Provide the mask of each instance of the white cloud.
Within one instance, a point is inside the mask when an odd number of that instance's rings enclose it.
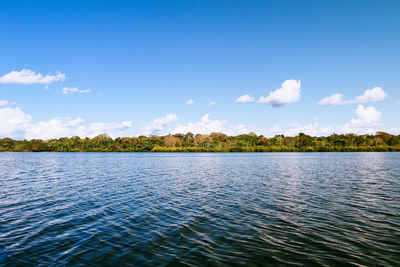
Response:
[[[275,107],[283,106],[289,104],[298,102],[300,99],[301,86],[301,82],[300,80],[296,80],[290,79],[292,80],[287,80],[282,83],[281,87],[270,93],[267,97],[261,96],[259,100],[258,99],[258,103],[266,104],[270,104]]]
[[[194,100],[192,99],[190,99],[186,101],[185,104],[190,105],[194,104]]]
[[[245,95],[243,95],[238,98],[235,102],[238,103],[244,103],[253,102],[254,100],[254,98],[247,94]]]
[[[323,106],[328,106],[343,105],[361,103],[375,102],[383,100],[388,97],[387,96],[387,95],[381,87],[375,87],[371,89],[367,89],[362,95],[358,96],[354,99],[350,100],[343,100],[343,95],[341,94],[335,94],[330,96],[323,99],[318,102],[318,105]]]
[[[68,95],[68,94],[79,93],[81,94],[88,93],[92,90],[88,89],[81,90],[75,87],[76,88],[72,88],[64,87],[62,90],[63,94]]]
[[[43,121],[36,123],[29,124],[26,129],[25,138],[30,139],[34,139],[38,138],[43,139],[49,139],[63,137],[79,136],[82,137],[94,137],[100,134],[105,133],[109,135],[114,138],[121,135],[125,130],[130,129],[132,125],[131,121],[115,122],[98,122],[92,123],[87,126],[83,125],[83,119],[79,118],[72,120],[64,120],[55,118],[48,121]]]
[[[286,136],[295,136],[299,134],[300,133],[304,133],[308,135],[314,136],[318,136],[322,135],[323,136],[330,135],[332,132],[332,128],[328,126],[328,127],[319,128],[319,122],[315,117],[313,123],[303,124],[297,121],[289,124],[286,126],[282,128],[278,126],[275,126],[269,130],[266,134],[268,136],[274,136],[278,134],[282,134]]]
[[[303,133],[310,135],[316,135],[318,131],[319,122],[315,118],[314,123],[311,123],[303,125],[298,122],[296,122],[289,124],[286,128],[285,135],[289,136],[293,136],[298,134],[302,132]]]
[[[0,107],[4,107],[4,106],[8,105],[8,101],[4,100],[0,100]]]
[[[325,136],[330,135],[334,133],[341,134],[347,133],[362,134],[373,134],[377,131],[376,127],[383,125],[380,123],[381,113],[375,107],[371,106],[365,107],[359,104],[355,111],[356,118],[351,119],[350,122],[334,127],[330,126],[320,127],[317,119],[314,119],[314,123],[304,124],[304,125],[298,122],[294,122],[290,124],[283,128],[276,126],[270,129],[266,134],[268,136],[273,136],[277,134],[283,134],[286,136],[295,136],[302,132],[309,135],[316,136]],[[390,132],[395,132],[395,129],[391,129]]]
[[[381,87],[375,87],[372,89],[367,89],[364,93],[363,95],[356,97],[355,101],[353,102],[358,103],[364,103],[380,101],[385,99],[386,97],[387,99],[387,95]]]
[[[389,131],[389,133],[396,135],[400,135],[400,128],[391,128]]]
[[[62,137],[66,137],[73,136],[76,130],[74,127],[68,126],[68,121],[64,121],[55,118],[48,121],[41,121],[37,123],[33,123],[28,125],[25,130],[25,138],[30,139],[48,139]]]
[[[363,105],[358,105],[358,106],[355,112],[357,118],[351,120],[351,126],[361,128],[369,127],[378,125],[381,116],[381,112],[378,111],[375,107],[371,106],[365,108]]]
[[[167,114],[166,116],[156,119],[150,124],[146,126],[142,129],[142,134],[147,135],[158,135],[160,134],[162,129],[167,125],[174,122],[178,121],[176,114]]]
[[[345,101],[343,101],[343,95],[341,94],[335,94],[333,95],[332,95],[323,99],[318,102],[318,105],[323,106],[327,106],[344,105],[345,103]]]
[[[0,77],[0,83],[5,84],[44,84],[48,85],[51,83],[65,80],[65,74],[58,72],[57,73],[53,75],[49,73],[49,74],[44,75],[27,69],[23,69],[20,71],[12,71]]]
[[[7,108],[0,108],[0,136],[3,137],[20,138],[24,138],[25,130],[29,125],[32,119],[30,115],[24,113],[19,107],[13,108],[5,107]]]
[[[202,121],[193,123],[191,122],[186,125],[179,125],[171,132],[174,133],[185,133],[189,132],[196,133],[200,133],[204,134],[214,132],[220,132],[224,130],[224,128],[226,121],[214,120],[210,120],[209,118],[209,114],[204,114],[206,115],[202,116],[201,120]]]
[[[168,114],[165,116],[154,120],[153,123],[155,125],[165,125],[169,123],[177,121],[178,119],[176,115],[177,114]]]
[[[67,126],[72,127],[77,126],[83,123],[84,121],[83,119],[78,117],[78,118],[70,120],[68,120],[68,122],[66,124]]]
[[[209,134],[213,132],[222,132],[229,135],[233,135],[247,133],[248,131],[244,125],[235,125],[231,126],[227,125],[226,120],[209,120],[209,114],[206,114],[201,117],[201,121],[192,123],[192,121],[185,125],[181,124],[171,131],[173,134],[178,133],[184,133],[191,132],[195,134],[199,133],[202,134]]]
[[[109,136],[114,138],[118,136],[123,136],[123,132],[131,128],[132,126],[132,122],[130,121],[124,121],[120,122],[99,122],[91,123],[88,127],[82,126],[78,127],[77,131],[77,135],[83,137],[81,136],[88,137],[93,137],[98,135],[102,133],[107,133]]]
[[[126,136],[126,131],[132,127],[132,121],[112,122],[96,122],[85,125],[83,118],[54,118],[47,121],[40,121],[33,124],[31,115],[25,113],[18,107],[13,108],[5,106],[0,108],[0,137],[10,137],[16,139],[32,139],[36,138],[45,139],[76,136],[85,137],[93,137],[104,132],[114,138],[118,136]],[[358,105],[355,111],[355,117],[345,124],[334,127],[330,126],[320,127],[317,119],[310,123],[304,124],[297,122],[290,123],[285,127],[276,126],[267,131],[254,131],[269,136],[273,136],[276,134],[283,134],[287,136],[294,136],[301,132],[315,136],[321,136],[329,135],[333,133],[350,133],[363,134],[368,133],[372,134],[376,132],[376,128],[382,126],[380,120],[382,113],[372,106]],[[221,132],[231,135],[236,135],[250,132],[244,125],[229,125],[226,120],[211,120],[209,114],[204,114],[200,121],[177,125],[170,133],[185,133],[190,132],[194,133],[209,134],[212,132]],[[176,114],[169,114],[156,120],[142,130],[146,134],[160,134],[168,124],[178,121]],[[387,130],[392,133],[396,133],[400,131],[397,127]]]
[[[208,102],[210,103],[207,105],[212,106],[213,106],[217,104],[218,103],[214,101],[210,101],[212,102]]]
[[[381,114],[376,108],[371,106],[366,108],[362,105],[359,105],[355,112],[356,118],[351,119],[351,121],[342,126],[336,128],[336,132],[344,133],[367,134],[373,134],[377,131],[376,127],[381,126],[380,120]]]
[[[102,133],[106,133],[112,137],[122,136],[125,130],[128,130],[132,125],[131,121],[113,122],[98,122],[92,123],[87,126],[83,125],[84,120],[82,118],[70,119],[64,119],[54,118],[48,121],[41,121],[33,124],[31,115],[26,114],[18,107],[13,108],[5,107],[0,109],[0,137],[9,137],[17,139],[49,139],[53,138],[77,136],[84,137],[93,137]]]

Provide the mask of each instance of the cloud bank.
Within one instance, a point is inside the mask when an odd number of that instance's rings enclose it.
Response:
[[[376,127],[382,126],[382,123],[380,122],[381,114],[382,113],[372,106],[365,107],[364,105],[358,105],[355,111],[355,116],[357,117],[351,119],[350,122],[334,127],[330,126],[320,127],[317,119],[314,119],[314,123],[304,124],[297,122],[292,123],[283,128],[276,126],[272,128],[264,134],[271,136],[277,134],[283,134],[287,136],[294,136],[302,132],[314,136],[325,136],[330,135],[334,133],[341,134],[351,133],[358,134],[373,134],[377,131]]]
[[[132,124],[131,121],[113,122],[95,122],[85,126],[83,118],[69,119],[54,118],[50,120],[33,123],[30,115],[25,113],[18,107],[12,108],[8,107],[4,107],[0,109],[0,136],[5,137],[10,137],[16,139],[46,139],[77,136],[84,137],[93,137],[102,133],[106,133],[112,137],[123,136],[125,131],[131,128]]]

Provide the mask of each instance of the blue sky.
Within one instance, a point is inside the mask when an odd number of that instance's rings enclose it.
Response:
[[[277,133],[292,135],[301,131],[314,135],[324,135],[336,132],[374,133],[377,129],[400,134],[400,15],[400,1],[9,1],[1,4],[0,13],[0,137],[27,138],[49,138],[74,135],[92,136],[105,131],[114,137],[187,131],[205,133],[221,131],[231,134],[250,132],[272,136]],[[321,100],[335,94],[344,95],[324,102],[330,105],[317,105]],[[237,103],[237,98],[247,94],[253,102]],[[286,80],[292,80],[293,87],[281,87]],[[280,88],[284,89],[280,92],[270,94]],[[262,95],[266,100],[258,103]],[[193,104],[185,104],[192,98]]]

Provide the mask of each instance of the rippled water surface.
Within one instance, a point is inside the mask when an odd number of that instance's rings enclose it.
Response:
[[[240,265],[256,266],[277,265],[342,265],[400,266],[400,153],[224,153],[175,154],[97,153],[0,153],[0,265],[19,266],[37,265],[50,266],[101,264],[105,265],[160,266],[171,265],[207,266]]]

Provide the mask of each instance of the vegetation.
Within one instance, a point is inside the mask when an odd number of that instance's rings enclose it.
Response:
[[[400,136],[393,135],[383,132],[378,132],[374,135],[358,135],[352,134],[340,135],[334,134],[327,137],[314,137],[301,133],[297,136],[293,137],[286,137],[282,135],[277,135],[272,138],[267,138],[263,136],[258,136],[253,133],[234,136],[228,136],[222,133],[211,133],[210,135],[192,134],[192,133],[163,136],[156,136],[122,137],[114,139],[105,134],[99,135],[91,139],[76,137],[45,140],[36,139],[30,140],[14,140],[10,138],[6,138],[0,139],[0,152],[40,152],[44,151],[53,152],[332,152],[383,151],[400,151]]]

